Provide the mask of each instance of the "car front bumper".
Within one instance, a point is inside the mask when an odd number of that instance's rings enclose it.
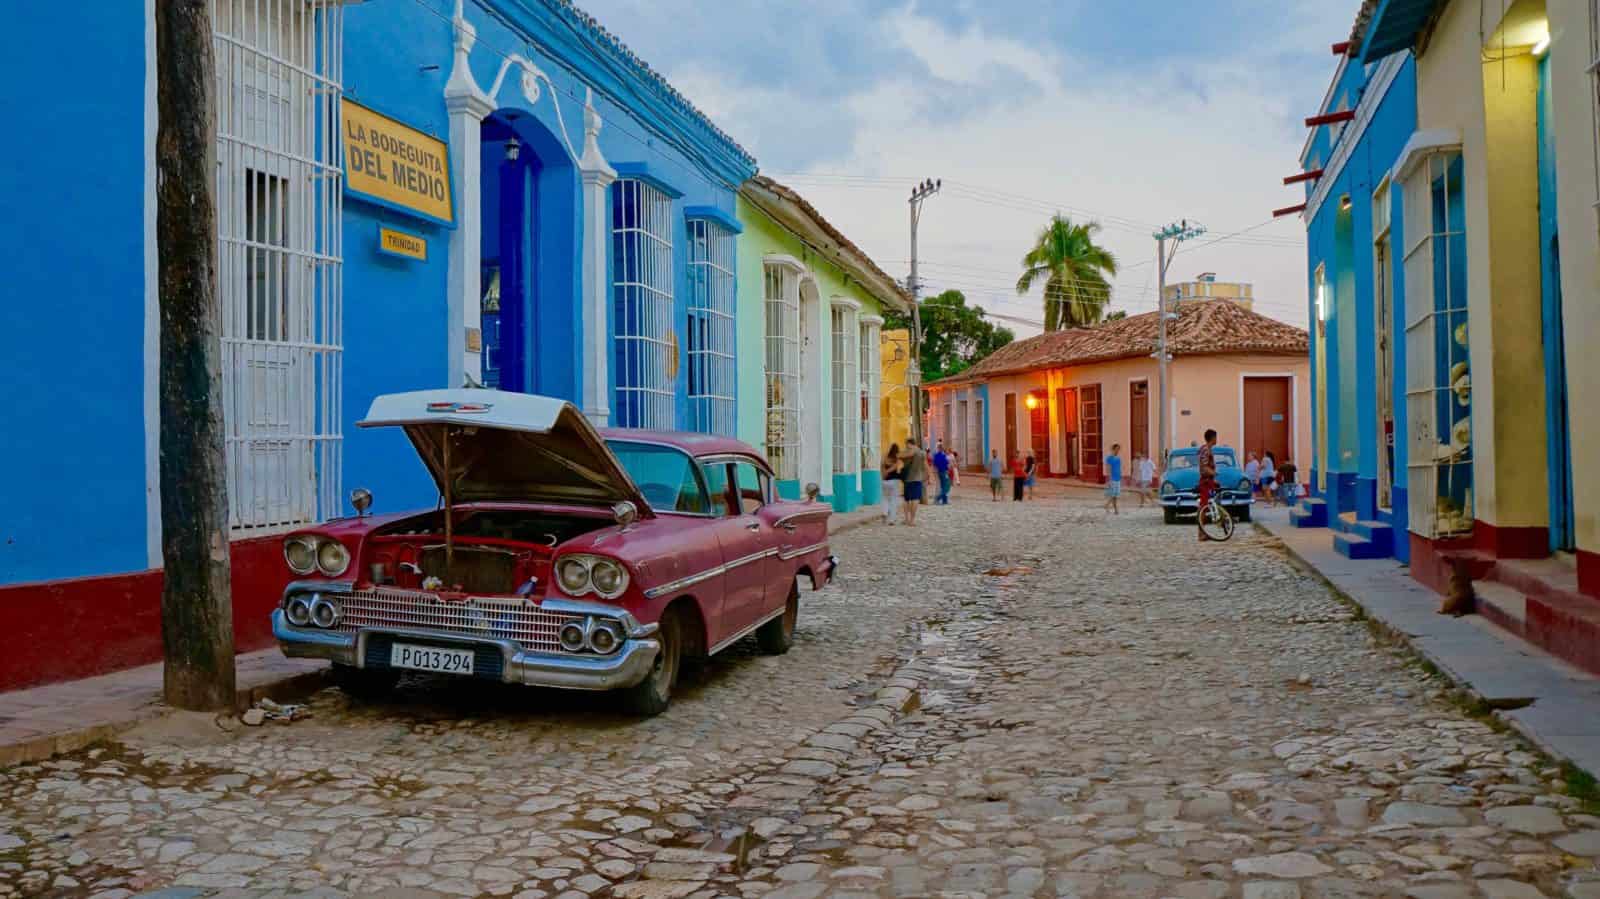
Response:
[[[273,634],[287,657],[322,659],[357,668],[389,668],[385,644],[399,641],[446,648],[463,648],[499,657],[499,680],[505,683],[582,690],[608,690],[632,687],[650,673],[662,645],[647,635],[628,637],[617,651],[606,656],[528,651],[512,640],[474,639],[450,632],[397,628],[367,628],[353,633],[292,626],[281,608],[272,613]],[[476,668],[474,677],[493,677],[493,666]]]
[[[1159,503],[1162,507],[1182,513],[1194,514],[1198,509],[1198,495],[1191,493],[1182,493],[1159,497]],[[1217,502],[1226,508],[1234,508],[1252,505],[1254,501],[1253,497],[1245,494],[1233,493],[1223,493],[1216,496]]]

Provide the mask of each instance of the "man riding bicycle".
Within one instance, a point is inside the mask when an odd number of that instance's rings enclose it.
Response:
[[[1196,518],[1199,541],[1213,540],[1205,532],[1204,525],[1207,509],[1216,490],[1216,479],[1217,471],[1214,460],[1213,449],[1217,442],[1217,432],[1213,429],[1207,429],[1204,433],[1204,444],[1199,448],[1197,461],[1199,474],[1198,489],[1198,502]]]

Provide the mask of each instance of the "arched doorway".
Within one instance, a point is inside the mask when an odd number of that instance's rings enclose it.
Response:
[[[578,399],[577,367],[569,362],[578,357],[577,254],[578,178],[563,142],[527,110],[509,108],[496,111],[481,122],[480,178],[481,244],[480,298],[482,351],[481,382],[488,387]]]

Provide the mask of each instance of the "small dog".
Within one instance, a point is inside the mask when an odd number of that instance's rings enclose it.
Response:
[[[1438,613],[1459,617],[1474,612],[1475,595],[1467,562],[1461,559],[1450,560],[1451,568],[1446,594],[1441,601]]]

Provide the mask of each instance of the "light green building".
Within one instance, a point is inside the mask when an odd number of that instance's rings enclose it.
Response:
[[[780,495],[799,498],[805,484],[815,483],[838,512],[879,501],[881,357],[880,340],[884,311],[908,312],[910,298],[900,286],[796,192],[759,174],[740,187],[736,215],[744,230],[738,237],[737,337],[739,438],[765,450],[777,473]]]

